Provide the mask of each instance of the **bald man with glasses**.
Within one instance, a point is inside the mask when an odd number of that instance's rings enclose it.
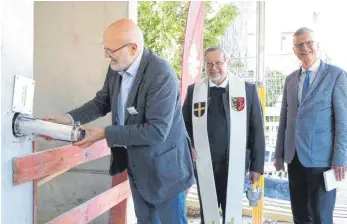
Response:
[[[186,132],[182,114],[177,76],[168,62],[151,51],[144,46],[143,34],[139,27],[132,21],[128,19],[122,19],[110,25],[106,30],[103,37],[104,56],[110,61],[109,67],[103,87],[96,94],[95,98],[63,116],[45,118],[59,123],[70,124],[78,121],[85,124],[112,112],[112,124],[105,127],[81,126],[81,128],[87,131],[87,137],[74,145],[84,148],[104,138],[111,150],[110,174],[115,175],[127,170],[138,224],[186,224],[186,191],[194,182],[194,175],[190,152],[190,145]]]

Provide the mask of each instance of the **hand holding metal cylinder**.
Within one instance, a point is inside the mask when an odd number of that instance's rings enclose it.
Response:
[[[85,131],[81,129],[77,121],[74,125],[60,124],[49,121],[34,118],[20,114],[16,114],[13,121],[13,132],[15,136],[19,137],[31,135],[42,135],[50,137],[53,139],[57,140],[73,142],[81,141],[85,136]]]

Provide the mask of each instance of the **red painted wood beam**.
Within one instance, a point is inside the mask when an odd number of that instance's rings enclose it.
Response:
[[[37,196],[38,184],[38,180],[34,180],[33,183],[33,224],[37,224],[38,222],[38,218],[37,220],[38,214],[38,201]],[[33,153],[37,152],[37,142],[35,141],[33,141],[32,145],[33,149]]]
[[[89,162],[96,159],[101,158],[110,154],[110,149],[109,149],[105,140],[103,140],[96,143],[85,149],[82,149],[71,145],[37,152],[29,155],[13,158],[13,184],[21,184],[30,181],[48,176],[57,172],[71,168],[81,164]]]
[[[125,199],[113,207],[110,212],[110,224],[126,224],[127,222],[127,199]],[[121,183],[128,180],[128,176],[127,171],[124,171],[123,173],[116,175],[112,177],[112,186],[116,186]]]

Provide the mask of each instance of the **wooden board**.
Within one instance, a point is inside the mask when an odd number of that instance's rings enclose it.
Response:
[[[110,218],[110,224],[126,224],[127,222],[127,199],[125,199],[119,203],[112,208],[111,207]],[[116,175],[112,177],[112,186],[114,187],[123,182],[128,180],[128,176],[127,171],[124,171],[123,173]]]
[[[96,159],[101,158],[110,154],[110,149],[109,149],[105,140],[103,140],[96,143],[85,149],[82,149],[71,145],[57,148],[34,153],[29,155],[13,158],[13,184],[19,184],[48,176],[63,170],[66,170],[78,165],[89,162]]]
[[[38,222],[38,201],[37,197],[38,185],[38,180],[34,180],[33,183],[33,224],[37,224]],[[33,152],[33,153],[37,152],[37,143],[38,142],[34,141],[32,142]]]

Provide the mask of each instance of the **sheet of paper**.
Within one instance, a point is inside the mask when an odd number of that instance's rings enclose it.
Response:
[[[337,181],[335,177],[334,170],[332,169],[327,171],[326,171],[323,173],[325,185],[326,191],[330,191],[339,187],[340,186],[345,185],[347,184],[347,180],[346,178],[342,181]]]

